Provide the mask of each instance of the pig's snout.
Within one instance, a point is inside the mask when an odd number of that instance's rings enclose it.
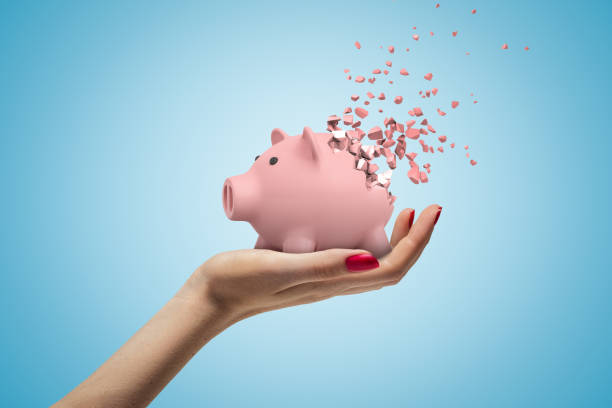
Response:
[[[225,213],[230,220],[241,221],[248,221],[250,217],[256,209],[256,189],[250,179],[245,175],[241,175],[227,178],[223,186],[222,200]]]

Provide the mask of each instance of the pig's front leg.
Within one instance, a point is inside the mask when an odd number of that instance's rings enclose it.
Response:
[[[262,235],[259,235],[255,244],[254,249],[272,249],[261,236]]]
[[[288,236],[283,243],[283,252],[290,253],[303,253],[314,252],[316,244],[314,240],[308,237],[302,236]]]

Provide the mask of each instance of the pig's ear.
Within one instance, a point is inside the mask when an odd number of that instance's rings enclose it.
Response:
[[[306,153],[308,158],[310,158],[315,162],[319,162],[321,158],[321,154],[318,145],[316,141],[316,136],[312,130],[308,127],[305,127],[303,131],[302,138],[302,147]]]
[[[278,128],[273,129],[273,130],[271,134],[271,139],[272,145],[276,144],[286,139],[288,136],[284,131]]]

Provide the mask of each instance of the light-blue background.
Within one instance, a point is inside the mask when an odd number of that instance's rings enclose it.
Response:
[[[341,69],[371,70],[389,56],[377,46],[393,44],[399,49],[393,60],[411,72],[400,113],[421,102],[413,97],[424,73],[432,71],[441,102],[456,97],[463,103],[443,120],[432,115],[438,128],[461,144],[468,144],[479,165],[470,167],[461,151],[432,158],[431,183],[414,187],[405,176],[407,163],[401,162],[390,191],[399,196],[395,210],[438,202],[445,208],[428,249],[400,285],[379,291],[260,315],[237,324],[209,343],[156,399],[152,406],[351,406],[477,407],[534,406],[611,406],[611,359],[610,164],[611,137],[606,121],[610,116],[610,7],[605,1],[475,1],[461,2],[409,1],[363,2],[109,2],[4,2],[0,9],[0,134],[2,318],[2,406],[43,406],[53,403],[89,375],[167,301],[197,266],[216,252],[252,246],[256,237],[248,224],[227,221],[221,206],[221,186],[225,177],[243,172],[269,144],[269,131],[278,126],[295,135],[306,125],[322,130],[326,115],[340,112],[358,86],[345,80]],[[410,37],[414,24],[423,38],[416,44]],[[480,104],[469,104],[469,91],[475,93]],[[357,39],[365,46],[359,54],[352,45]]]

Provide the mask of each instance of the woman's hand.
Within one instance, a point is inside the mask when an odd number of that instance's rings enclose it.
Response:
[[[334,249],[302,254],[292,254],[263,249],[239,250],[220,253],[209,259],[195,271],[177,296],[212,304],[233,321],[240,320],[258,313],[290,306],[319,301],[338,295],[354,294],[377,289],[398,283],[419,257],[429,240],[442,208],[437,205],[432,205],[424,210],[413,226],[414,210],[406,208],[398,215],[391,238],[392,251],[378,261],[364,250]]]
[[[303,254],[290,254],[261,249],[232,251],[215,255],[199,267],[174,297],[112,356],[87,379],[54,406],[59,407],[143,407],[150,403],[155,397],[182,368],[207,342],[234,322],[265,311],[322,300],[333,296],[359,293],[398,283],[419,257],[428,242],[442,208],[434,204],[424,210],[413,226],[414,209],[403,210],[396,221],[391,240],[393,250],[379,261],[363,250],[335,249]]]

